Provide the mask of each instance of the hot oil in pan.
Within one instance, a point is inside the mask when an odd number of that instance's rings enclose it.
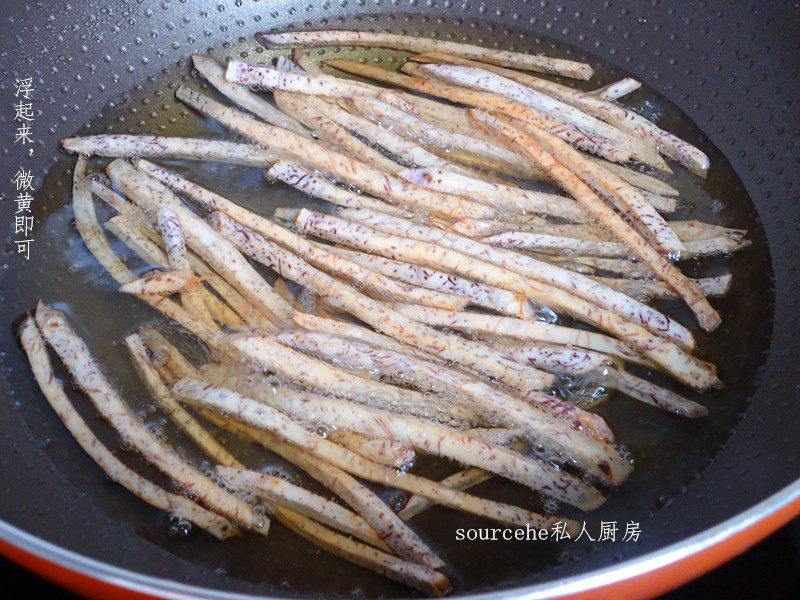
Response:
[[[728,438],[756,385],[770,340],[773,303],[772,271],[764,233],[755,209],[729,163],[672,104],[645,88],[627,97],[623,103],[657,117],[660,125],[708,151],[713,166],[706,182],[678,168],[667,180],[680,189],[681,209],[673,218],[693,218],[748,230],[752,246],[730,259],[709,261],[688,267],[692,275],[734,273],[733,286],[728,297],[712,301],[723,316],[723,326],[711,335],[696,330],[699,356],[715,363],[727,388],[695,397],[710,409],[710,417],[694,421],[677,418],[616,394],[597,408],[636,460],[633,475],[599,510],[586,515],[561,507],[560,514],[586,520],[589,532],[596,538],[600,521],[637,522],[646,537],[649,519],[697,477]],[[94,495],[108,514],[130,523],[139,535],[211,572],[226,572],[231,578],[263,585],[263,592],[283,595],[320,593],[359,596],[408,595],[410,590],[321,552],[275,523],[267,540],[251,534],[221,543],[197,531],[186,538],[168,536],[162,517],[117,487],[101,484],[99,472],[77,449],[34,387],[20,353],[10,357],[12,385],[36,440],[47,445],[55,464],[77,485]],[[74,228],[69,200],[72,157],[65,157],[50,170],[38,194],[36,242],[30,262],[16,261],[4,292],[6,304],[17,315],[33,307],[39,298],[65,309],[80,334],[84,336],[124,395],[170,442],[180,444],[188,457],[201,460],[176,430],[153,413],[121,343],[124,336],[145,323],[162,323],[161,319],[135,299],[117,294],[113,283],[85,249]],[[459,592],[547,579],[549,566],[571,560],[579,570],[581,557],[590,552],[617,552],[615,544],[552,542],[455,541],[457,528],[494,526],[470,516],[437,507],[413,519],[410,524],[444,557]],[[228,131],[177,104],[172,96],[176,83],[199,86],[186,64],[142,85],[97,116],[85,133],[150,133],[235,139]],[[158,161],[266,216],[279,206],[326,207],[286,187],[265,184],[259,170],[213,163]],[[538,510],[544,505],[536,493],[495,478],[475,489],[475,493]],[[215,57],[266,60],[271,55],[249,44],[217,49]],[[280,463],[259,450],[226,438],[252,468]],[[453,472],[458,466],[420,458],[414,472],[439,479]],[[400,55],[381,49],[336,52],[336,57],[380,57],[387,66],[397,68]],[[592,59],[597,73],[592,85],[602,85],[625,75]],[[685,324],[695,323],[688,311],[675,301],[660,306]],[[89,419],[107,443],[116,446],[115,438],[97,418]],[[168,327],[169,335],[191,353],[193,342]],[[87,400],[74,396],[85,415],[93,415]],[[138,468],[147,468],[122,450],[119,454]],[[108,161],[92,160],[89,167],[99,171]],[[400,503],[404,497],[385,491],[386,497]],[[314,57],[333,55],[333,51],[313,51]],[[144,269],[144,265],[132,259],[130,266]],[[110,214],[98,208],[102,220]],[[125,250],[109,235],[115,248]],[[653,380],[669,386],[667,378]],[[204,582],[201,574],[192,583]]]

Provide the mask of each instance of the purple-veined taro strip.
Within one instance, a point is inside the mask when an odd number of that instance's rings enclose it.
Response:
[[[311,129],[332,148],[345,153],[363,162],[393,175],[403,167],[387,157],[371,146],[365,143],[337,123],[329,113],[335,106],[311,95],[275,92],[274,97],[279,107]]]
[[[260,42],[269,48],[277,48],[303,46],[355,46],[382,47],[419,53],[437,51],[493,64],[506,65],[516,68],[580,79],[590,79],[593,73],[592,67],[587,64],[569,60],[482,47],[470,44],[393,34],[342,30],[327,30],[323,31],[289,32],[261,35]]]
[[[276,518],[288,528],[312,543],[334,555],[416,589],[427,595],[438,597],[444,596],[453,589],[446,576],[429,568],[402,559],[334,532],[324,527],[317,522],[302,515],[284,510],[276,514]]]
[[[574,224],[558,224],[549,222],[539,217],[525,215],[510,221],[463,219],[448,226],[455,232],[469,237],[476,238],[488,237],[507,232],[521,232],[553,235],[593,241],[608,241],[612,239],[605,231],[592,225]]]
[[[606,355],[588,350],[547,345],[543,344],[528,344],[517,346],[509,346],[505,351],[506,355],[525,364],[531,363],[538,368],[554,373],[578,376],[598,369],[607,368],[613,365],[613,361]]]
[[[481,242],[502,248],[543,252],[554,252],[574,255],[625,258],[630,255],[630,250],[626,245],[616,242],[588,240],[530,232],[509,231],[484,238]],[[730,254],[750,245],[750,241],[739,241],[731,237],[724,236],[700,240],[683,242],[683,251],[675,256],[686,259],[725,254]]]
[[[440,481],[440,484],[446,487],[463,491],[489,480],[495,475],[482,469],[472,467],[458,472]],[[409,520],[415,516],[428,509],[433,504],[424,497],[414,495],[410,498],[402,510],[398,512],[398,516],[404,520]]]
[[[642,358],[628,346],[616,339],[602,334],[538,321],[495,316],[471,312],[455,312],[408,305],[394,305],[395,310],[409,317],[433,326],[449,328],[467,332],[483,333],[523,340],[548,343],[566,346],[574,346],[608,354],[630,362],[645,364]]]
[[[333,304],[351,312],[380,331],[419,348],[458,362],[521,390],[542,389],[552,384],[553,379],[534,369],[520,369],[518,365],[505,359],[486,345],[436,331],[395,314],[382,303],[371,299],[353,288],[335,280],[326,274],[311,266],[303,259],[275,245],[253,231],[241,226],[223,215],[217,214],[216,219],[218,229],[231,239],[252,257],[300,284],[308,287]],[[318,247],[314,246],[320,252],[325,252]]]
[[[383,541],[379,546],[383,548],[387,545],[403,557],[431,568],[439,568],[445,564],[407,527],[394,514],[375,494],[344,471],[301,452],[292,446],[271,438],[265,430],[256,435],[259,441],[285,459],[299,467],[343,499],[371,526]],[[256,376],[256,381],[235,385],[237,393],[269,406],[276,404],[270,401],[282,396],[299,394],[294,390],[282,389],[276,394],[270,385],[254,390],[262,377]],[[222,383],[229,385],[222,374],[223,381],[219,382],[220,376],[211,375],[213,384]],[[257,391],[257,396],[250,396],[249,391]],[[297,420],[302,422],[306,420],[300,415]],[[298,507],[290,506],[294,511]]]
[[[308,136],[308,132],[301,123],[278,109],[263,98],[253,93],[245,87],[226,80],[224,66],[211,58],[193,54],[192,59],[195,68],[210,84],[231,101],[268,123],[280,127],[291,130],[301,135]]]
[[[483,133],[468,117],[465,108],[452,105],[433,99],[398,90],[392,90],[392,97],[402,100],[405,106],[410,106],[421,119],[451,131],[475,137]],[[395,105],[390,97],[385,100],[390,105]]]
[[[183,159],[221,162],[265,168],[284,156],[279,153],[251,145],[217,140],[197,138],[166,137],[154,135],[103,134],[62,140],[62,145],[66,150],[83,154],[91,154],[108,157],[143,157]]]
[[[373,462],[398,469],[407,469],[416,456],[413,446],[384,438],[370,438],[354,432],[343,430],[332,430],[327,433],[329,439],[335,443],[342,445]]]
[[[599,281],[633,297],[645,297],[653,299],[677,299],[675,292],[664,283],[647,279],[598,278]],[[731,274],[693,280],[707,297],[721,297],[728,294],[733,278]]]
[[[72,191],[72,202],[75,219],[75,225],[89,251],[118,284],[125,284],[131,282],[136,276],[122,263],[111,248],[97,220],[92,195],[86,184],[85,177],[85,171],[87,159],[85,155],[80,155],[74,169]]]
[[[691,418],[705,417],[709,413],[705,407],[693,401],[687,399],[667,389],[662,388],[619,369],[609,369],[608,371],[597,376],[597,383],[613,388],[630,397],[657,407],[663,410]]]
[[[640,139],[632,138],[630,134],[622,131],[571,106],[484,68],[454,64],[427,64],[419,67],[422,72],[453,84],[481,91],[496,93],[541,112],[544,118],[565,129],[571,129],[579,136],[585,136],[594,142],[597,153],[619,162],[633,158],[652,166],[660,166],[663,162],[655,148],[646,146]]]
[[[467,424],[478,422],[477,412],[464,402],[452,403],[428,397],[418,392],[370,380],[304,354],[264,336],[255,336],[232,341],[232,345],[245,357],[279,376],[308,387],[361,403],[387,410],[407,413],[427,419],[439,419]]]
[[[227,81],[243,85],[274,91],[282,91],[322,96],[330,98],[349,98],[359,95],[377,95],[381,89],[371,85],[324,74],[300,73],[289,71],[282,71],[266,65],[258,65],[241,61],[230,61],[227,66],[225,77]]]
[[[432,166],[459,170],[467,173],[467,170],[450,163],[425,149],[419,145],[405,138],[366,119],[355,115],[334,104],[330,104],[326,109],[325,114],[344,127],[357,133],[371,142],[381,147],[410,164],[422,166]]]
[[[312,455],[334,466],[368,480],[413,493],[418,493],[440,504],[515,525],[521,525],[527,522],[532,524],[545,522],[551,524],[559,519],[543,517],[522,509],[475,497],[443,487],[429,480],[372,463],[355,454],[305,430],[280,412],[266,405],[258,403],[232,391],[189,379],[183,379],[173,386],[173,392],[190,402],[230,414],[257,427],[267,430]],[[602,497],[593,497],[585,504],[587,508],[599,506],[603,501]]]
[[[202,258],[252,302],[261,309],[273,315],[279,322],[291,319],[292,309],[255,270],[229,242],[220,236],[204,221],[186,208],[178,198],[159,182],[136,170],[128,163],[118,160],[110,164],[106,170],[113,183],[141,207],[152,212],[156,212],[163,207],[171,208],[178,215],[181,228],[190,245]]]
[[[653,176],[646,174],[631,167],[593,157],[588,157],[591,161],[595,162],[625,181],[642,191],[651,193],[663,197],[675,197],[679,196],[679,192],[676,188]]]
[[[438,168],[427,168],[423,169],[409,169],[399,172],[398,176],[416,185],[445,193],[460,195],[473,200],[508,210],[549,215],[577,222],[585,222],[589,220],[588,215],[572,198],[540,192],[536,192],[501,183],[488,182]]]
[[[446,577],[429,568],[409,562],[331,531],[312,520],[286,507],[276,506],[274,516],[283,524],[325,550],[391,578],[407,584],[429,594],[441,595],[450,591],[450,584]],[[204,417],[216,425],[261,445],[314,476],[321,472],[326,475],[336,475],[332,478],[340,487],[358,485],[366,493],[372,493],[346,473],[291,445],[269,431],[256,428],[244,422],[220,415],[211,408],[199,407]]]
[[[140,336],[136,334],[132,334],[125,338],[125,343],[130,353],[135,369],[162,411],[209,457],[219,464],[239,468],[244,468],[242,464],[233,456],[184,408],[177,402],[159,375],[155,366],[151,363],[144,344]]]
[[[280,342],[307,353],[325,357],[338,363],[373,372],[378,372],[419,389],[447,394],[456,399],[467,398],[484,414],[487,421],[507,422],[504,415],[486,409],[486,399],[503,393],[480,381],[443,366],[390,350],[375,347],[365,343],[326,333],[310,331],[294,331],[279,333],[276,337]],[[543,394],[531,394],[528,399],[550,414],[565,421],[577,423],[591,435],[604,440],[613,439],[613,435],[603,420],[595,415],[579,410],[573,405],[558,400],[551,396]],[[499,397],[493,404],[499,404],[507,400]]]
[[[225,517],[203,508],[186,497],[169,493],[138,474],[119,461],[97,438],[67,398],[60,380],[56,378],[41,336],[31,316],[25,320],[20,336],[20,340],[31,366],[35,378],[48,402],[79,445],[109,477],[152,506],[185,519],[206,530],[219,539],[224,539],[237,534],[237,530]]]
[[[80,388],[92,401],[100,413],[118,432],[125,439],[144,456],[166,474],[173,478],[183,489],[201,499],[207,506],[234,521],[265,535],[269,527],[269,520],[255,514],[247,504],[218,487],[193,467],[186,463],[170,448],[155,438],[132,413],[114,388],[104,377],[99,366],[86,345],[72,330],[62,313],[40,302],[36,312],[36,321],[44,337],[59,356]]]
[[[392,338],[355,324],[295,311],[295,322],[303,327],[314,332],[322,332],[365,342],[371,346],[390,352],[402,362],[406,356],[416,360],[408,366],[418,365],[427,371],[434,366],[439,386],[452,383],[451,390],[461,388],[460,396],[473,397],[475,401],[490,400],[494,406],[502,406],[507,402],[517,402],[514,398],[480,380],[443,365],[437,356],[422,352],[415,348],[398,342]],[[600,438],[612,439],[613,435],[606,425],[589,413],[583,413],[576,411],[574,406],[554,401],[550,395],[535,394],[533,400],[545,411],[574,423],[576,428],[583,427],[583,431]],[[608,339],[610,348],[619,347],[635,360],[640,361],[639,357],[612,338],[593,333],[542,324],[534,321],[508,319],[522,324],[524,330],[529,325],[541,325],[567,331],[566,340],[601,338],[601,342]],[[477,313],[456,313],[431,309],[435,313],[443,313],[451,316],[460,315],[479,317],[484,316]],[[415,306],[407,316],[422,321],[416,310],[425,308]],[[404,312],[406,305],[394,305],[400,312]],[[583,334],[577,338],[575,334]],[[474,373],[480,377],[479,371]]]
[[[108,220],[105,225],[107,229],[138,255],[143,260],[151,265],[151,266],[169,268],[168,259],[161,249],[153,242],[148,238],[123,215],[118,215]]]
[[[295,322],[302,327],[309,330],[326,332],[363,341],[379,348],[388,349],[402,354],[406,354],[423,360],[441,363],[439,357],[410,345],[401,342],[391,337],[370,329],[353,323],[302,312],[296,310],[293,317]]]
[[[120,286],[119,291],[123,293],[134,294],[153,294],[170,295],[189,288],[197,289],[202,284],[200,279],[190,270],[184,271],[161,271],[145,277],[131,281],[124,285]]]
[[[255,330],[271,331],[274,327],[269,315],[247,300],[222,277],[215,272],[198,256],[192,252],[188,252],[187,256],[192,269],[203,281],[207,283],[223,298],[224,302],[203,288],[200,290],[202,298],[213,318],[235,331],[245,329],[245,322]],[[126,219],[121,216],[112,218],[107,224],[108,228],[113,224],[119,225],[115,228],[133,244],[134,248],[144,260],[167,260],[158,244],[164,245],[164,241],[160,234],[153,229],[146,226],[146,217],[138,221],[141,228],[137,231],[123,223],[113,223],[118,219]],[[139,210],[135,205],[131,205],[134,209]]]
[[[535,389],[541,382],[540,371],[526,368],[505,358],[484,344],[440,332],[409,319],[318,271],[303,261],[271,244],[260,236],[243,228],[222,215],[218,215],[218,227],[223,230],[245,251],[256,260],[279,271],[281,275],[313,290],[377,329],[403,341],[480,371],[502,382],[508,380],[512,386],[527,390]],[[546,445],[556,444],[561,448],[566,439],[574,439],[569,444],[569,457],[586,470],[607,481],[618,482],[628,475],[631,467],[609,446],[569,430],[569,425],[555,420],[541,409],[504,395],[505,404],[491,407],[497,410],[506,412],[515,422],[529,430]]]
[[[730,237],[737,241],[741,241],[747,236],[747,230],[743,229],[735,229],[713,224],[706,223],[696,220],[690,220],[686,221],[672,221],[668,223],[683,241],[696,241],[705,240],[718,237]]]
[[[548,494],[552,494],[569,503],[578,506],[590,503],[598,497],[597,491],[552,467],[468,435],[462,431],[400,415],[396,415],[368,407],[292,390],[275,395],[269,406],[295,419],[301,418],[350,430],[361,431],[368,435],[382,435],[391,439],[409,442],[426,453],[455,458],[459,461],[483,468]],[[328,461],[336,466],[342,467],[332,461]]]
[[[142,164],[143,168],[161,182],[180,191],[198,202],[205,208],[212,211],[218,210],[245,225],[269,237],[279,243],[294,248],[304,254],[315,264],[321,268],[356,281],[363,285],[394,298],[401,298],[407,301],[445,308],[458,309],[468,303],[466,298],[403,283],[370,270],[322,250],[301,237],[269,220],[250,211],[213,192],[193,183],[166,169],[154,165]]]
[[[615,242],[588,240],[528,232],[510,231],[480,239],[481,242],[502,248],[520,250],[530,250],[547,253],[551,252],[570,255],[583,255],[607,257],[627,257],[631,251],[623,244]]]
[[[585,93],[579,90],[524,73],[518,73],[514,78],[519,82],[576,107],[621,129],[631,132],[657,147],[665,155],[674,159],[691,170],[704,174],[710,167],[710,161],[706,155],[697,148],[662,129],[644,117],[615,103]]]
[[[255,494],[266,499],[270,502],[289,508],[305,516],[316,520],[324,525],[341,531],[379,548],[388,549],[386,545],[370,526],[359,516],[340,505],[275,475],[248,470],[243,467],[238,468],[218,466],[215,471],[232,487]]]
[[[432,569],[441,568],[445,564],[376,494],[349,474],[333,466],[300,456],[295,448],[290,446],[280,451],[291,462],[297,465],[347,503],[377,532],[378,536],[402,558]]]
[[[620,301],[610,302],[608,310],[572,294],[583,291],[572,287],[572,293],[534,280],[531,275],[553,266],[520,254],[490,247],[457,235],[368,211],[340,211],[340,215],[352,221],[349,226],[339,219],[304,210],[298,216],[296,223],[307,232],[392,258],[445,269],[470,278],[515,291],[543,305],[566,311],[573,315],[613,334],[677,378],[698,389],[705,389],[718,383],[713,366],[692,357],[671,341],[655,335],[643,327],[620,317],[617,313],[632,305],[637,309],[632,315],[660,314],[624,295],[603,286],[598,300],[608,303],[609,297],[620,296]],[[583,286],[593,280],[578,275]],[[557,275],[572,273],[557,268]],[[499,256],[495,253],[501,253],[498,265],[491,263]]]
[[[97,181],[89,180],[90,190],[121,214],[107,222],[106,227],[121,239],[145,261],[157,266],[168,266],[169,260],[156,243],[165,243],[160,235],[148,226],[149,217],[134,204],[111,190]],[[215,319],[234,330],[244,329],[244,323],[237,317],[237,313],[255,329],[271,330],[273,326],[267,315],[261,313],[201,259],[193,253],[189,253],[188,258],[192,269],[222,297],[225,302],[220,301],[212,294],[202,289],[203,299]],[[136,162],[147,163],[140,159]],[[227,302],[233,310],[224,303]],[[149,240],[145,236],[151,236]]]
[[[480,90],[462,86],[435,76],[417,63],[408,62],[401,68],[402,72],[423,83],[413,82],[414,86],[417,90],[469,106],[477,107],[485,110],[502,112],[543,128],[586,152],[599,155],[609,160],[623,162],[631,159],[631,150],[622,149],[590,135],[523,102],[492,91]]]
[[[171,267],[176,270],[192,270],[190,264],[178,215],[170,208],[165,206],[159,209],[157,213],[157,221],[169,262]],[[216,327],[215,322],[198,289],[185,288],[180,294],[182,306],[188,311],[194,314],[211,327]]]
[[[639,89],[642,85],[640,81],[627,77],[617,81],[588,92],[588,95],[595,96],[604,100],[610,101],[614,101]]]
[[[491,115],[481,111],[471,110],[470,115],[477,121],[491,128],[514,145],[527,151],[535,161],[548,170],[552,177],[590,212],[604,226],[620,241],[627,244],[638,258],[650,267],[656,275],[667,283],[675,290],[694,313],[701,327],[708,331],[714,330],[721,322],[720,316],[693,283],[676,267],[663,256],[644,238],[615,212],[576,175],[558,161],[539,144],[544,139],[550,147],[568,148],[563,142],[541,130],[534,132],[532,127],[524,133]]]
[[[427,74],[414,70],[419,66],[412,63],[405,63],[403,70],[419,76],[411,76],[352,61],[340,59],[324,60],[326,65],[348,72],[367,77],[408,89],[471,106],[476,106],[488,110],[502,110],[516,117],[547,128],[579,144],[586,150],[596,150],[596,144],[584,136],[578,136],[574,131],[562,128],[530,107],[496,94],[471,90],[429,78]],[[539,178],[542,172],[533,161],[529,169],[531,177]]]
[[[286,160],[282,160],[275,163],[265,174],[270,177],[287,184],[309,195],[323,199],[339,206],[355,208],[367,208],[391,214],[402,215],[409,214],[405,211],[381,200],[340,187],[323,177],[317,175],[306,169],[299,163]]]
[[[544,259],[553,262],[557,261],[564,265],[565,269],[576,270],[583,273],[588,272],[606,271],[622,277],[635,278],[645,278],[654,276],[652,270],[646,265],[635,261],[610,258],[582,257],[574,257],[567,259],[560,257],[551,256],[547,257],[543,256]]]
[[[441,480],[440,484],[454,489],[465,490],[475,486],[494,477],[494,474],[488,472],[474,467],[456,472],[456,473]],[[420,496],[412,496],[398,515],[401,519],[408,520],[428,509],[432,504],[429,500]],[[509,442],[514,434],[513,430],[504,430],[509,433],[502,434],[495,442],[502,444]]]
[[[359,406],[343,401],[297,392],[282,394],[272,406],[297,419],[301,418],[371,435],[383,435],[395,440],[410,443],[426,454],[436,455],[489,471],[536,490],[552,490],[559,486],[558,499],[577,506],[595,495],[590,487],[575,478],[565,476],[560,470],[534,458],[527,458],[520,454],[470,435],[464,431],[406,416],[389,413],[370,407]]]
[[[554,159],[570,171],[599,195],[610,200],[642,234],[648,240],[663,253],[679,253],[683,247],[678,237],[655,208],[637,189],[596,162],[590,161],[583,154],[540,129],[518,122],[519,131],[533,139]],[[584,207],[603,223],[601,214],[593,210],[584,202]],[[615,230],[609,227],[621,241],[627,241],[621,236],[622,230]],[[608,216],[614,212],[608,209]],[[624,223],[618,215],[617,220]]]
[[[686,167],[704,175],[711,163],[705,154],[690,144],[661,129],[645,118],[614,103],[574,88],[543,79],[533,75],[498,66],[484,65],[480,67],[508,78],[522,85],[546,94],[611,124],[640,138],[667,156],[675,159]],[[450,58],[454,61],[463,62],[463,59]]]
[[[289,154],[300,160],[305,166],[327,174],[366,192],[385,199],[393,204],[407,205],[418,210],[426,211],[448,218],[458,218],[470,216],[478,218],[491,214],[493,210],[458,197],[430,191],[398,179],[364,163],[328,149],[318,143],[288,131],[259,122],[236,110],[226,106],[181,85],[176,92],[176,96],[188,105],[242,135],[254,139],[263,145]]]
[[[385,93],[381,93],[380,100],[367,97],[353,97],[353,103],[360,114],[378,124],[386,130],[395,131],[408,138],[430,147],[445,149],[454,148],[504,163],[509,163],[520,169],[526,169],[529,163],[524,156],[482,139],[451,132],[428,123],[383,101]]]
[[[483,284],[437,270],[390,259],[371,254],[353,251],[343,248],[330,247],[331,252],[368,268],[376,270],[386,276],[395,278],[410,284],[469,298],[471,304],[503,314],[523,318],[532,318],[533,309],[525,298],[510,291]]]
[[[543,124],[550,122],[578,135],[573,140],[563,137],[585,150],[617,162],[624,162],[626,154],[642,163],[664,171],[670,171],[653,144],[603,121],[573,106],[534,89],[517,80],[526,75],[510,69],[440,53],[429,53],[411,57],[411,61],[401,68],[407,74],[425,78],[431,77],[475,90],[498,94],[527,106],[538,112]],[[558,128],[551,128],[554,134],[558,133]],[[593,144],[593,148],[587,146],[587,141]],[[434,63],[420,65],[416,63]]]

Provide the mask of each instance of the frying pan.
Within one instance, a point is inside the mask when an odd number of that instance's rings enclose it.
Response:
[[[728,389],[704,397],[712,417],[688,424],[618,399],[600,408],[640,463],[634,476],[589,523],[603,518],[639,522],[642,532],[638,542],[553,544],[454,543],[453,528],[481,524],[442,509],[420,517],[418,529],[451,561],[458,594],[491,597],[648,597],[679,585],[739,553],[800,512],[798,440],[800,364],[795,355],[800,345],[797,265],[800,254],[800,197],[798,191],[798,12],[791,2],[745,3],[667,1],[633,2],[398,0],[293,1],[289,0],[73,1],[4,5],[0,94],[2,133],[2,291],[0,451],[0,550],[16,561],[76,591],[94,597],[222,598],[258,596],[408,596],[411,592],[315,550],[275,526],[268,540],[248,536],[222,545],[197,532],[185,538],[168,536],[162,516],[104,479],[70,439],[35,388],[14,337],[15,321],[40,298],[63,307],[106,365],[125,364],[123,351],[111,342],[155,315],[133,302],[120,302],[109,280],[96,270],[73,230],[67,194],[72,160],[60,153],[58,140],[78,133],[102,130],[227,136],[174,103],[170,88],[191,81],[187,59],[192,52],[269,59],[253,40],[253,33],[268,30],[323,28],[383,29],[537,51],[587,60],[598,68],[597,86],[628,74],[646,83],[639,104],[710,154],[714,166],[708,181],[694,191],[689,214],[750,228],[754,244],[747,256],[734,258],[735,289],[719,304],[726,325],[712,336],[700,336],[700,352],[718,362]],[[307,201],[283,189],[267,195],[257,173],[216,165],[197,174],[219,190],[259,210]],[[36,229],[29,262],[14,253],[12,176],[20,166],[34,172]],[[14,78],[34,77],[34,152],[13,143]],[[111,375],[128,397],[143,395],[133,375],[116,368]],[[114,444],[111,432],[88,411],[87,418],[107,443]],[[520,500],[516,492],[495,483],[492,494]],[[132,456],[125,457],[134,467],[148,469]]]

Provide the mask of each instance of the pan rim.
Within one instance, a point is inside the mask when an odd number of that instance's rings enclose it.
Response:
[[[675,588],[713,569],[749,548],[800,514],[800,478],[754,506],[694,535],[660,549],[614,565],[561,579],[516,588],[454,596],[468,600],[498,600],[507,598],[511,591],[518,600],[540,600],[562,598],[619,598],[631,584],[635,585],[637,597],[650,598]],[[116,590],[131,598],[155,598],[165,600],[248,600],[272,597],[239,593],[190,585],[150,576],[90,558],[47,541],[0,519],[0,553],[38,574],[74,591],[82,591],[71,587],[79,581],[99,583],[107,590]],[[695,560],[702,555],[704,559],[693,570],[681,567],[686,561]],[[55,567],[62,577],[55,577],[47,568]]]

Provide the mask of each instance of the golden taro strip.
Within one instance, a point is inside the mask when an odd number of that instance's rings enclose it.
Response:
[[[554,158],[569,169],[579,178],[603,198],[609,199],[625,218],[629,222],[662,253],[680,253],[683,249],[681,242],[675,232],[669,227],[654,205],[645,198],[644,194],[625,181],[596,162],[589,160],[581,153],[537,128],[524,123],[515,123],[520,130],[534,138]],[[593,213],[595,217],[599,217],[598,213]]]
[[[580,79],[590,79],[593,73],[591,66],[585,63],[543,56],[487,48],[470,44],[395,34],[340,30],[324,30],[320,31],[290,32],[261,35],[260,42],[269,48],[275,48],[317,46],[355,46],[382,47],[419,53],[438,51],[479,61],[508,66],[516,68]]]
[[[120,286],[119,291],[123,293],[134,294],[153,294],[170,295],[188,289],[198,289],[202,284],[201,280],[190,270],[185,271],[160,271],[153,274],[130,282],[124,285]]]
[[[61,145],[68,151],[84,154],[91,154],[108,157],[143,157],[166,158],[221,162],[266,168],[281,157],[281,154],[251,145],[218,140],[195,138],[168,137],[153,135],[106,134],[64,139]]]
[[[111,480],[117,482],[139,498],[159,509],[187,520],[204,529],[219,539],[224,539],[237,534],[237,530],[225,517],[205,509],[186,497],[169,493],[138,474],[119,461],[97,438],[72,405],[65,393],[60,380],[56,378],[42,338],[31,316],[24,321],[20,336],[21,343],[30,363],[35,378],[48,402],[82,449],[92,458]]]
[[[182,459],[170,448],[158,440],[147,430],[127,407],[117,392],[101,373],[99,366],[86,345],[72,330],[62,313],[40,302],[36,312],[36,321],[47,341],[59,356],[80,388],[93,402],[102,416],[135,448],[157,467],[176,481],[183,489],[199,498],[209,507],[237,523],[265,535],[269,527],[269,521],[253,512],[251,507],[233,495],[221,489]]]
[[[450,334],[440,332],[409,319],[318,271],[297,257],[279,249],[256,234],[219,215],[218,227],[223,230],[244,250],[255,259],[280,272],[282,276],[310,288],[360,319],[394,338],[476,369],[501,381],[509,380],[512,385],[525,390],[535,389],[540,371],[525,372],[522,366],[505,358],[485,345]],[[630,468],[614,449],[574,434],[566,423],[556,421],[538,407],[526,404],[509,396],[503,396],[494,400],[503,403],[492,406],[539,436],[543,443],[562,445],[566,439],[575,438],[569,443],[570,455],[584,469],[612,482],[624,479]]]

